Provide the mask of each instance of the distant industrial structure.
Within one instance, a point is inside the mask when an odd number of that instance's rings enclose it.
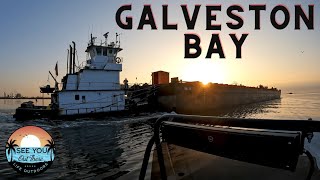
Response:
[[[20,93],[8,93],[4,92],[2,97],[1,95],[0,98],[1,99],[50,99],[50,97],[39,97],[41,96],[32,97],[24,96]]]
[[[0,98],[4,99],[5,98],[22,98],[23,97],[21,93],[8,93],[8,94],[5,92],[4,92],[2,97],[0,97]]]

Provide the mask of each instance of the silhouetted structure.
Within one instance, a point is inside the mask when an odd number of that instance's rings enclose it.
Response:
[[[169,73],[164,71],[156,71],[158,72],[153,72],[152,75],[152,84],[155,85],[164,84],[168,84],[169,82]]]

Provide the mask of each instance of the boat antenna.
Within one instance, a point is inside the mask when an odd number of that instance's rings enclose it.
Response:
[[[92,39],[92,32],[90,35],[90,45],[92,45],[93,44]]]
[[[75,73],[75,65],[76,67],[75,60],[75,56],[76,48],[76,44],[73,40],[72,42],[73,46],[73,53],[72,51],[73,55],[73,60],[72,58],[73,64],[72,69],[72,73]]]
[[[98,37],[93,37],[91,32],[91,37],[90,44],[93,45],[94,45],[95,41],[95,39]]]
[[[117,41],[119,34],[117,32],[116,34],[116,46],[118,42],[118,39]]]
[[[72,54],[73,50],[71,49],[73,49],[71,45],[69,45],[70,50],[69,51],[69,74],[72,74],[72,58],[73,52]]]
[[[107,45],[107,41],[109,32],[108,32],[103,35],[105,38],[105,45]]]

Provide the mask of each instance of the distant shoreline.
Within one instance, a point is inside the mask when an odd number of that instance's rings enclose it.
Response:
[[[51,99],[51,97],[22,97],[18,98],[12,97],[0,97],[0,99]]]

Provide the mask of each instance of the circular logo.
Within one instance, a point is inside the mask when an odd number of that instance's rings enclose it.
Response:
[[[25,126],[15,131],[9,138],[6,144],[6,148],[5,148],[7,160],[13,169],[20,173],[24,175],[34,175],[39,174],[47,170],[52,164],[55,157],[55,144],[52,138],[46,131],[39,127],[33,126]]]

